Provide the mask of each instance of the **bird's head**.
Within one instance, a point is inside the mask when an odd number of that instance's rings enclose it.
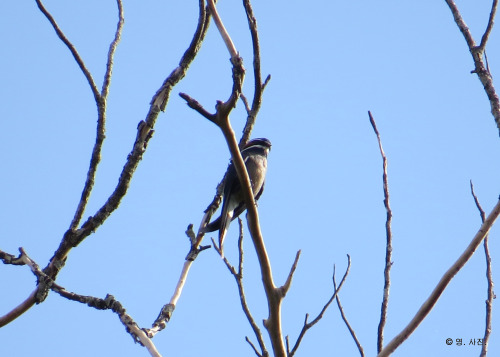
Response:
[[[251,140],[244,146],[242,150],[241,149],[242,154],[245,152],[255,151],[260,152],[258,151],[265,153],[266,157],[270,150],[272,145],[270,141],[266,138],[257,138]]]

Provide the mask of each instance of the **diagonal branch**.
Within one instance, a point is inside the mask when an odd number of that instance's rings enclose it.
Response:
[[[430,295],[420,308],[412,319],[404,329],[387,344],[383,350],[378,355],[378,357],[386,357],[390,355],[411,335],[432,309],[447,286],[458,272],[459,272],[472,256],[487,234],[500,214],[500,199],[487,217],[468,246],[456,261],[444,274]]]
[[[117,314],[120,320],[125,327],[127,332],[133,337],[134,341],[147,348],[151,355],[155,357],[161,357],[155,346],[145,333],[138,326],[134,321],[131,316],[127,314],[125,309],[120,302],[116,300],[113,296],[108,294],[105,299],[90,296],[86,296],[67,291],[65,288],[57,284],[41,270],[38,264],[27,255],[23,248],[20,248],[20,254],[19,259],[23,264],[28,265],[38,281],[44,281],[51,287],[49,288],[61,296],[70,300],[82,303],[99,310],[110,310]]]
[[[204,10],[200,12],[200,16],[196,32],[192,42],[184,54],[179,65],[167,78],[164,83],[170,83],[166,88],[163,84],[160,91],[156,93],[153,99],[148,113],[145,120],[140,122],[138,126],[136,139],[120,175],[119,181],[114,191],[100,209],[83,224],[81,228],[75,231],[69,231],[65,234],[65,238],[46,269],[52,274],[58,270],[56,262],[60,262],[64,259],[71,248],[77,245],[98,228],[119,205],[122,199],[126,194],[132,178],[154,132],[154,127],[162,105],[157,102],[158,97],[169,98],[163,93],[169,93],[174,85],[178,83],[184,76],[189,66],[195,57],[199,49],[199,44],[203,41],[205,34],[207,18],[203,5],[199,6]],[[204,2],[200,0],[201,5]]]
[[[391,228],[392,216],[392,211],[390,206],[388,185],[387,164],[387,158],[384,152],[379,132],[374,119],[370,111],[368,111],[370,122],[376,135],[383,164],[383,180],[384,200],[384,204],[386,211],[386,253],[384,273],[384,281],[383,298],[381,308],[381,312],[380,321],[378,327],[377,352],[379,353],[383,347],[383,335],[386,322],[391,279],[390,281],[390,270],[392,266],[392,232]]]
[[[210,10],[210,14],[211,14],[221,36],[232,58],[239,57],[236,49],[233,42],[224,25],[216,9],[215,5],[214,0],[208,0],[208,6]]]
[[[494,286],[492,275],[491,265],[491,256],[489,250],[489,235],[486,235],[484,242],[484,247],[486,262],[487,293],[486,308],[486,314],[485,329],[480,357],[486,357],[487,353],[487,349],[492,329],[491,325],[492,315],[492,306],[495,295],[493,290]],[[485,213],[481,206],[477,197],[474,191],[474,186],[470,180],[471,192],[474,199],[477,208],[478,208],[482,222],[486,221],[485,220]]]
[[[342,305],[341,305],[339,296],[337,293],[336,299],[337,305],[339,309],[341,316],[349,331],[360,353],[361,357],[364,357],[364,351],[357,337],[353,328],[352,328],[345,315]],[[337,290],[337,286],[335,278],[335,274],[333,274],[333,279],[334,289]]]
[[[240,298],[240,302],[245,315],[251,326],[258,341],[261,352],[259,353],[247,337],[247,341],[251,346],[256,354],[260,356],[267,356],[268,354],[262,335],[262,333],[251,313],[247,303],[243,283],[243,259],[244,255],[243,250],[243,227],[241,218],[238,218],[239,228],[238,250],[239,254],[238,265],[238,271],[229,262],[224,255],[223,260],[226,266],[235,279],[237,285]],[[212,239],[214,247],[222,257],[222,251],[217,247],[216,243]]]
[[[282,296],[285,297],[285,296],[290,288],[293,276],[294,273],[297,267],[299,259],[301,254],[301,250],[298,250],[295,258],[287,278],[284,284],[280,288]]]
[[[57,35],[61,40],[68,48],[72,54],[74,58],[87,80],[89,84],[97,104],[100,100],[100,94],[94,81],[90,73],[79,54],[71,42],[67,38],[59,27],[55,20],[52,16],[46,9],[43,4],[41,0],[35,0],[40,10],[45,16],[48,20],[54,29]]]
[[[342,279],[337,289],[334,284],[334,293],[325,305],[317,316],[317,317],[312,320],[314,321],[308,322],[309,314],[306,314],[303,327],[291,352],[288,353],[288,357],[293,357],[297,350],[306,332],[317,323],[322,319],[324,314],[330,305],[337,296],[338,293],[341,289],[349,273],[351,264],[351,260],[349,255],[347,255],[348,260],[348,264],[346,270]],[[335,274],[335,264],[334,266],[333,277]]]
[[[59,246],[47,266],[43,271],[48,276],[54,281],[65,263],[68,254],[72,248],[77,246],[87,237],[100,227],[113,211],[117,209],[122,199],[126,194],[132,178],[153,134],[156,121],[160,111],[165,108],[172,88],[184,77],[191,63],[197,55],[205,36],[208,25],[208,15],[205,9],[205,0],[199,0],[200,8],[200,13],[196,31],[190,44],[181,59],[178,66],[173,70],[153,97],[149,110],[144,121],[139,122],[135,142],[122,170],[117,186],[100,209],[83,224],[80,229],[68,229],[65,233]],[[0,326],[7,324],[25,312],[35,304],[44,300],[48,293],[49,287],[40,283],[25,301],[4,316],[0,317]],[[38,0],[37,1],[41,10],[54,25],[56,23]],[[84,68],[83,63],[70,43],[69,45],[79,65]],[[61,39],[67,43],[68,41],[56,25],[55,29]],[[95,88],[96,97],[100,96]]]

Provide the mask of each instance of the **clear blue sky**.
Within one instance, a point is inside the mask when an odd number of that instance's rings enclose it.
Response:
[[[393,214],[393,270],[386,334],[386,343],[407,324],[448,267],[455,261],[479,228],[480,218],[470,193],[469,180],[473,179],[478,197],[488,213],[500,194],[500,140],[483,88],[474,74],[471,56],[444,0],[411,2],[255,1],[254,8],[260,29],[263,75],[272,74],[253,135],[273,141],[265,192],[259,203],[261,225],[277,283],[284,282],[298,248],[302,254],[293,284],[283,304],[283,331],[295,342],[306,313],[315,316],[332,293],[332,266],[336,263],[339,280],[350,254],[352,262],[351,272],[340,295],[345,311],[368,356],[376,354],[376,335],[382,296],[385,239],[381,160],[366,111],[371,110],[377,122],[389,162],[389,184]],[[112,293],[142,327],[149,327],[172,293],[189,246],[184,232],[188,223],[198,224],[228,163],[229,153],[219,130],[188,107],[177,94],[184,91],[197,99],[209,110],[228,97],[231,84],[229,56],[213,23],[202,48],[186,77],[173,91],[166,112],[160,115],[153,138],[120,207],[97,232],[72,251],[57,282],[71,291],[101,297]],[[0,23],[2,83],[0,94],[2,173],[0,181],[0,249],[14,254],[21,245],[42,267],[50,259],[71,221],[82,190],[95,137],[96,107],[85,78],[33,1],[0,2]],[[197,18],[197,1],[124,1],[126,24],[116,56],[110,95],[106,137],[94,191],[84,217],[94,214],[112,192],[135,137],[137,123],[146,116],[152,96],[177,63],[194,31]],[[255,356],[243,337],[256,341],[241,310],[234,280],[213,250],[202,252],[192,269],[184,291],[168,328],[153,339],[163,356]],[[2,351],[20,356],[146,356],[148,351],[133,343],[114,313],[94,310],[51,293],[49,298],[0,331]],[[470,339],[483,337],[486,292],[485,261],[482,246],[450,285],[426,320],[393,356],[478,356],[481,347],[468,345]],[[117,22],[115,1],[46,1],[46,6],[75,45],[101,88],[106,55]],[[357,351],[334,305],[320,323],[307,333],[297,356],[357,356]],[[250,37],[240,2],[220,0],[217,7],[249,71],[243,91],[251,97],[252,82]],[[0,266],[0,315],[25,299],[35,287],[35,279],[27,267]],[[259,322],[268,315],[252,243],[247,234],[245,279],[250,308]],[[475,38],[479,39],[487,23],[490,1],[457,2]],[[499,27],[493,30],[487,52],[493,78],[500,76]],[[490,356],[500,355],[498,307],[494,305]],[[494,227],[490,241],[496,280],[500,280],[498,229]],[[234,223],[225,245],[226,256],[235,263],[237,229]],[[241,102],[231,116],[236,132],[240,133],[246,115]],[[462,338],[466,346],[446,346],[445,338]]]

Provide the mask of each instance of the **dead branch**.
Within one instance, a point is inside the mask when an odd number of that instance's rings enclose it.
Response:
[[[120,40],[124,21],[123,8],[121,0],[117,0],[118,14],[118,22],[114,38],[109,47],[107,63],[101,93],[95,98],[98,111],[98,116],[96,134],[96,141],[92,153],[88,172],[84,188],[73,219],[70,225],[70,229],[76,229],[81,220],[89,199],[94,183],[97,167],[101,159],[100,155],[105,136],[106,109],[107,105],[107,101],[113,66],[114,55],[118,44]]]
[[[209,18],[206,10],[204,0],[199,0],[200,13],[196,31],[190,44],[182,57],[178,67],[173,70],[153,97],[149,111],[146,116],[145,120],[138,122],[137,135],[131,151],[121,172],[118,184],[103,206],[78,229],[74,227],[66,231],[59,246],[43,271],[51,280],[55,281],[58,274],[64,265],[68,254],[72,248],[77,246],[103,224],[108,217],[117,209],[122,199],[126,194],[132,178],[153,134],[156,121],[160,110],[164,110],[172,89],[185,75],[189,66],[196,56],[206,33]],[[46,297],[50,288],[45,284],[39,284],[25,301],[4,316],[0,317],[0,327],[10,322],[25,312],[35,304],[43,301]],[[76,50],[63,34],[50,14],[43,6],[40,0],[36,0],[40,9],[53,26],[60,39],[67,45],[88,80],[97,103],[102,101],[102,96],[98,91],[92,78]],[[109,65],[103,86],[103,94],[107,94],[111,72],[113,55],[119,39],[122,24],[120,18],[124,15],[119,15],[120,19],[115,33],[115,39],[110,46],[107,63]],[[121,2],[118,0],[120,14],[122,14]],[[78,220],[78,214],[75,214],[76,220]]]
[[[238,270],[236,270],[234,266],[230,264],[226,257],[224,255],[223,260],[226,266],[235,279],[238,289],[241,305],[245,315],[250,324],[259,344],[261,352],[259,352],[247,336],[246,341],[250,344],[254,351],[259,356],[267,356],[269,355],[263,339],[261,331],[251,313],[247,303],[243,283],[243,259],[244,255],[243,248],[243,226],[241,218],[238,218],[239,228],[238,250],[239,254],[238,263]],[[218,254],[222,256],[222,252],[213,239],[212,240],[213,244]]]
[[[281,303],[283,298],[280,289],[276,287],[273,280],[271,266],[260,228],[258,213],[252,191],[249,177],[237,143],[235,135],[229,120],[229,114],[235,106],[237,101],[240,97],[245,71],[242,58],[237,55],[237,51],[229,44],[227,39],[230,38],[223,26],[217,26],[225,42],[231,55],[231,59],[233,76],[233,85],[229,99],[225,102],[218,101],[216,106],[215,121],[216,125],[221,129],[230,150],[233,163],[237,173],[242,189],[243,196],[247,209],[247,220],[253,243],[257,253],[269,309],[269,316],[264,322],[272,343],[274,356],[285,357],[286,353],[281,328]],[[212,1],[210,4],[211,12],[214,18],[219,15]],[[220,25],[222,22],[219,17]]]
[[[293,275],[297,267],[301,252],[301,250],[297,250],[296,256],[293,263],[288,276],[285,282],[280,288],[282,296],[285,297],[291,285]]]
[[[387,158],[384,152],[379,132],[374,119],[370,111],[368,111],[370,122],[376,135],[383,164],[383,180],[384,200],[384,204],[386,211],[386,222],[385,226],[386,230],[386,254],[384,272],[384,281],[383,298],[381,306],[381,312],[380,321],[378,326],[377,353],[381,351],[383,347],[383,335],[386,322],[391,279],[390,281],[390,270],[392,266],[392,232],[391,228],[392,216],[392,211],[390,205],[388,185],[387,162]]]
[[[208,0],[208,5],[215,24],[232,58],[238,57],[238,52],[237,52],[232,40],[227,31],[216,9],[215,5],[214,0]]]
[[[491,265],[491,256],[489,250],[489,235],[486,235],[484,239],[484,244],[483,244],[485,253],[486,265],[487,290],[486,311],[485,326],[485,330],[481,352],[480,357],[486,357],[487,353],[488,344],[492,329],[491,327],[492,313],[492,306],[495,295],[493,290],[494,286],[492,275]],[[485,220],[485,213],[481,206],[477,197],[474,191],[474,187],[471,180],[470,182],[472,196],[479,211],[482,222],[486,221]]]
[[[100,101],[100,94],[92,76],[81,57],[74,46],[67,38],[59,27],[57,23],[50,13],[46,9],[43,4],[41,0],[35,0],[39,9],[44,15],[50,23],[55,31],[60,40],[65,44],[72,54],[74,58],[84,75],[88,82],[95,99],[96,103]]]
[[[32,272],[37,278],[39,282],[43,281],[50,289],[66,299],[82,303],[99,310],[110,310],[117,314],[120,320],[125,327],[127,332],[131,335],[135,342],[139,343],[147,348],[151,355],[155,357],[161,357],[155,346],[145,333],[138,326],[134,321],[131,316],[127,314],[121,303],[115,299],[112,295],[108,295],[103,299],[95,297],[82,295],[72,292],[68,292],[65,288],[57,284],[41,270],[38,264],[30,258],[23,248],[20,248],[20,254],[16,260],[16,264],[29,266]]]
[[[247,121],[243,130],[243,134],[240,141],[240,147],[248,141],[259,111],[261,106],[263,92],[267,84],[270,79],[270,75],[268,75],[263,85],[262,82],[260,48],[257,21],[253,13],[253,9],[249,0],[243,0],[243,3],[247,17],[249,27],[252,39],[253,53],[254,92],[251,110],[247,102],[245,104],[247,111]],[[242,95],[242,100],[246,102],[246,98]]]
[[[493,26],[498,4],[498,0],[493,0],[491,10],[487,27],[482,37],[481,43],[478,47],[468,27],[462,17],[458,8],[453,0],[445,0],[449,7],[454,17],[454,19],[457,25],[465,39],[474,61],[475,69],[471,72],[477,74],[482,84],[490,102],[491,108],[491,112],[500,131],[500,100],[495,90],[492,77],[487,68],[483,59],[488,39]]]
[[[478,230],[478,231],[468,246],[456,261],[444,274],[430,295],[420,308],[412,319],[405,328],[386,345],[377,357],[384,357],[388,356],[408,338],[425,318],[432,309],[447,286],[453,278],[463,267],[472,256],[487,234],[500,214],[500,199]]]
[[[308,322],[309,314],[306,314],[303,326],[301,331],[292,350],[286,355],[289,357],[293,357],[297,350],[306,332],[317,323],[322,319],[324,314],[330,305],[336,297],[338,293],[341,289],[349,273],[351,264],[351,260],[349,255],[347,255],[348,261],[347,267],[343,277],[339,285],[338,289],[334,286],[334,292],[333,294],[313,321]],[[335,274],[335,264],[334,266],[333,277]]]
[[[351,326],[346,317],[342,306],[340,301],[339,294],[337,294],[336,299],[337,305],[339,309],[341,316],[349,331],[353,339],[354,340],[359,351],[361,356],[364,357],[364,351],[356,335],[354,330]],[[333,279],[334,289],[337,290],[337,286],[335,276],[335,274],[333,274]]]

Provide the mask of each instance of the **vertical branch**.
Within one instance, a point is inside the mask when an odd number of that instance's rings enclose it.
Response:
[[[262,85],[261,70],[260,45],[257,25],[257,21],[253,13],[253,9],[249,0],[243,0],[243,4],[245,9],[252,40],[253,52],[253,62],[254,84],[254,93],[251,110],[246,103],[248,116],[246,124],[244,128],[242,137],[240,141],[240,145],[245,143],[249,140],[256,118],[261,106],[262,96],[265,85],[267,81]]]
[[[492,275],[491,266],[491,256],[489,250],[489,235],[486,235],[484,242],[484,247],[486,262],[487,293],[486,308],[486,313],[485,330],[481,352],[480,357],[486,357],[488,344],[492,329],[491,327],[492,311],[492,306],[495,295],[493,290],[494,286]],[[474,186],[470,180],[471,192],[474,199],[477,208],[478,208],[482,222],[486,221],[485,220],[485,213],[481,206],[477,197],[474,191]]]
[[[285,357],[286,353],[281,326],[281,305],[283,298],[280,288],[276,287],[273,278],[271,266],[260,227],[259,218],[257,209],[251,188],[251,183],[232,128],[228,120],[221,121],[221,128],[230,150],[233,163],[237,172],[241,185],[243,194],[247,209],[247,215],[248,225],[252,239],[257,255],[261,271],[262,279],[268,303],[269,316],[264,322],[272,343],[274,355],[277,357]]]
[[[489,36],[493,28],[495,16],[496,16],[496,12],[498,3],[498,0],[493,0],[488,22],[487,27],[483,35],[481,40],[480,47],[483,50],[485,50],[486,45],[489,38]]]
[[[374,118],[369,110],[369,119],[377,138],[379,148],[383,163],[383,179],[384,201],[384,205],[386,209],[386,253],[384,273],[384,286],[380,320],[378,327],[377,352],[379,353],[383,347],[383,338],[384,328],[386,323],[387,311],[391,281],[390,280],[390,270],[392,266],[392,232],[391,228],[392,216],[392,211],[390,206],[388,185],[387,164],[387,159],[383,149],[381,139]]]
[[[124,23],[124,13],[123,9],[122,0],[117,0],[118,16],[118,20],[114,38],[109,47],[108,55],[107,60],[106,67],[101,94],[106,99],[109,92],[109,87],[111,79],[114,62],[114,57],[116,50],[117,46],[121,39],[121,35]]]

